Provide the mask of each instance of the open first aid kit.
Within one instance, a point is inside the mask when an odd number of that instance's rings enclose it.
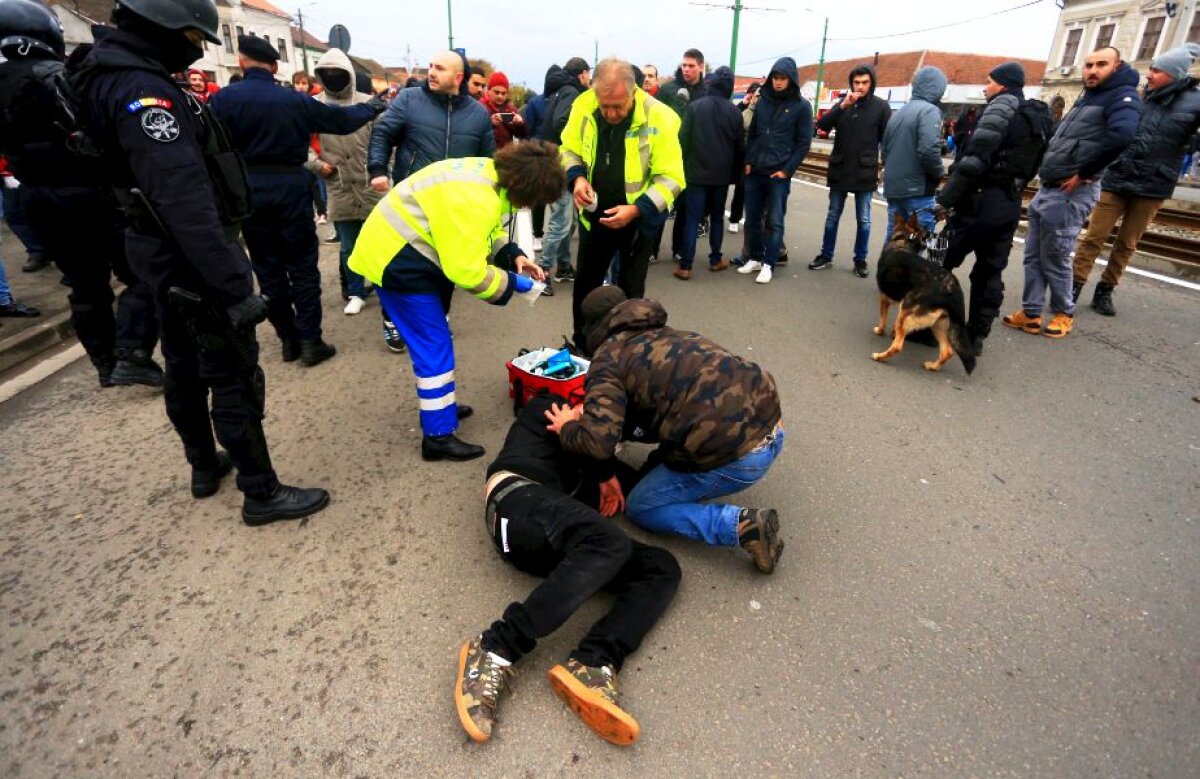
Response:
[[[544,390],[567,399],[571,406],[582,404],[585,393],[584,385],[590,361],[572,354],[565,348],[541,348],[536,350],[522,350],[518,356],[507,364],[509,384],[509,395],[513,402],[514,416],[531,399]]]

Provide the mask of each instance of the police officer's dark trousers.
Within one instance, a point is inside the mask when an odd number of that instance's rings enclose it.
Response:
[[[265,377],[257,363],[258,348],[252,330],[244,333],[251,361],[226,344],[200,348],[179,309],[169,300],[168,289],[176,285],[202,296],[201,287],[178,270],[184,264],[171,255],[160,239],[131,230],[126,233],[129,262],[136,274],[155,285],[154,298],[161,325],[161,350],[165,362],[164,393],[167,415],[182,441],[187,460],[195,469],[215,469],[217,440],[228,453],[237,471],[237,487],[251,497],[266,497],[272,494],[279,483],[274,471],[262,425],[265,397]],[[217,304],[213,307],[223,316],[224,310]]]
[[[545,578],[523,602],[513,602],[483,635],[483,646],[514,662],[533,649],[537,640],[554,632],[586,601],[601,590],[616,596],[608,613],[593,625],[570,657],[592,667],[610,665],[619,672],[626,657],[635,650],[669,605],[682,576],[676,560],[668,551],[632,540],[616,525],[585,504],[560,492],[530,482],[503,495],[504,487],[519,481],[514,478],[497,483],[491,494],[502,498],[488,507],[489,529],[498,552],[520,571]]]
[[[281,341],[314,340],[321,338],[320,274],[318,268],[318,242],[312,210],[313,202],[308,180],[302,167],[292,170],[281,167],[277,169],[250,168],[253,214],[242,223],[242,231],[262,293],[269,298],[268,317]]]
[[[658,225],[650,225],[650,231],[643,230],[639,219],[617,231],[598,224],[595,214],[589,216],[591,228],[581,227],[575,280],[573,284],[573,324],[576,341],[580,338],[583,324],[581,305],[587,294],[601,285],[615,257],[619,258],[619,270],[616,281],[630,299],[644,297],[646,275]]]
[[[69,301],[73,328],[93,363],[97,365],[112,365],[116,349],[153,351],[158,338],[158,321],[150,288],[132,274],[126,260],[122,217],[107,194],[94,188],[78,187],[30,187],[26,193],[29,218],[42,239],[45,252],[61,271],[70,287]],[[116,276],[125,287],[116,297],[116,312],[114,317],[111,277]]]
[[[975,252],[976,259],[969,275],[970,281],[968,322],[971,334],[986,337],[995,318],[1000,314],[1004,296],[1003,272],[1007,266],[1020,214],[1021,201],[1019,193],[1010,188],[986,187],[974,193],[970,206],[955,213],[948,226],[952,232],[944,263],[945,268],[955,269],[962,265],[968,254]]]

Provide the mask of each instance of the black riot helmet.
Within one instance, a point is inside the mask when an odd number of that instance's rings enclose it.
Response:
[[[0,50],[7,59],[33,57],[62,59],[65,54],[65,48],[62,26],[55,14],[42,4],[33,0],[0,0]]]
[[[222,43],[218,33],[218,12],[214,0],[117,0],[117,7],[166,30],[181,32],[192,30],[200,31],[208,41],[215,44]]]

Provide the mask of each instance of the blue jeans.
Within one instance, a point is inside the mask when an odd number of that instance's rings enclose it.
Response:
[[[339,220],[334,223],[334,228],[340,243],[340,269],[346,282],[346,291],[348,295],[364,299],[365,295],[364,278],[348,268],[348,261],[353,251],[364,221],[360,220]]]
[[[906,219],[913,214],[917,214],[919,225],[928,232],[934,231],[936,224],[936,219],[934,214],[935,200],[934,195],[887,199],[888,228],[884,231],[885,243],[890,240],[893,227],[897,216]]]
[[[550,205],[541,255],[538,259],[539,266],[544,270],[554,270],[556,265],[559,270],[570,268],[570,240],[575,228],[576,217],[572,191],[568,188],[559,199]]]
[[[745,180],[746,242],[750,259],[760,261],[773,268],[778,258],[783,242],[786,204],[790,191],[791,177],[773,178],[761,173],[750,173]],[[766,235],[764,241],[764,216],[765,220]]]
[[[0,258],[0,305],[6,305],[12,302],[11,288],[8,281],[5,267],[2,258]]]
[[[710,225],[708,234],[710,247],[709,261],[712,266],[720,262],[722,256],[721,252],[724,230],[724,205],[729,186],[703,185],[692,184],[688,187],[684,194],[687,202],[684,215],[685,223],[682,240],[680,268],[691,269],[696,251],[699,225],[703,218],[708,215]]]
[[[868,250],[871,219],[872,191],[854,192],[855,203],[856,233],[853,256],[853,261],[857,264],[865,263]],[[829,205],[825,225],[821,252],[822,256],[832,259],[834,256],[838,227],[845,205],[850,193],[831,189],[829,193]]]
[[[783,448],[785,436],[781,426],[758,448],[732,463],[705,472],[679,472],[662,465],[654,467],[628,495],[626,515],[631,522],[651,532],[679,535],[715,546],[736,546],[738,542],[737,528],[741,507],[728,504],[709,504],[700,502],[740,492],[761,480]]]

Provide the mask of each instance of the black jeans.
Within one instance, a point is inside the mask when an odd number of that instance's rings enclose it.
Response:
[[[523,572],[545,578],[523,602],[513,602],[483,634],[483,647],[514,662],[534,648],[537,640],[553,633],[586,601],[602,589],[616,597],[608,613],[593,625],[570,657],[590,667],[609,665],[619,672],[626,657],[635,650],[666,609],[677,589],[681,576],[679,565],[669,551],[631,540],[618,526],[575,498],[533,483],[517,488],[491,507],[494,521],[493,542],[504,559]],[[500,482],[493,496],[508,484]]]
[[[581,303],[588,293],[601,286],[615,256],[619,256],[618,285],[630,299],[645,297],[645,282],[654,236],[643,231],[637,221],[619,230],[613,230],[598,224],[593,219],[590,229],[581,227],[575,280],[573,284],[573,325],[576,343],[581,343],[582,322]]]
[[[734,224],[740,222],[744,216],[745,190],[744,174],[739,174],[734,185],[732,200],[730,207],[729,223]]]
[[[1004,298],[1003,272],[1007,265],[1020,215],[1020,195],[995,188],[985,188],[975,195],[973,204],[963,215],[956,211],[947,228],[952,231],[949,245],[943,264],[948,269],[954,270],[963,264],[968,254],[975,252],[976,259],[970,273],[969,310],[968,319],[972,334],[986,336],[994,319],[999,316]]]

